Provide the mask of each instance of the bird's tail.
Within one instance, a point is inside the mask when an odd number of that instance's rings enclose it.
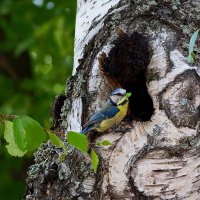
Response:
[[[79,133],[84,134],[88,133],[90,130],[91,130],[93,126],[91,125],[86,127]]]

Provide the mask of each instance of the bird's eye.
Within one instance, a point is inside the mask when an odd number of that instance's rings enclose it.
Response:
[[[121,96],[125,96],[123,94],[119,93],[115,95]]]

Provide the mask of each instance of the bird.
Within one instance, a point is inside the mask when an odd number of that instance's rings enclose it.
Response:
[[[104,106],[99,111],[92,115],[87,123],[83,125],[83,130],[82,128],[81,134],[86,134],[91,131],[104,132],[107,130],[116,126],[123,120],[127,113],[129,101],[128,99],[131,95],[131,93],[127,93],[125,89],[121,88],[118,88],[113,91],[112,92],[109,98],[106,102]]]

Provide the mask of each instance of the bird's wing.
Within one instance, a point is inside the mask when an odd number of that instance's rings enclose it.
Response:
[[[87,123],[83,125],[83,127],[87,127],[87,126],[95,124],[100,122],[104,120],[105,119],[111,118],[116,115],[119,111],[120,110],[116,107],[118,106],[108,105],[104,107],[103,106],[102,110],[101,110],[93,115],[91,117]]]

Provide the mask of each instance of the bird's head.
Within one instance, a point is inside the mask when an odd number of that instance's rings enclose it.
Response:
[[[118,88],[116,89],[111,93],[110,98],[111,103],[114,103],[115,105],[119,105],[123,104],[128,101],[128,99],[131,95],[131,93],[126,93],[126,90],[121,88]]]

